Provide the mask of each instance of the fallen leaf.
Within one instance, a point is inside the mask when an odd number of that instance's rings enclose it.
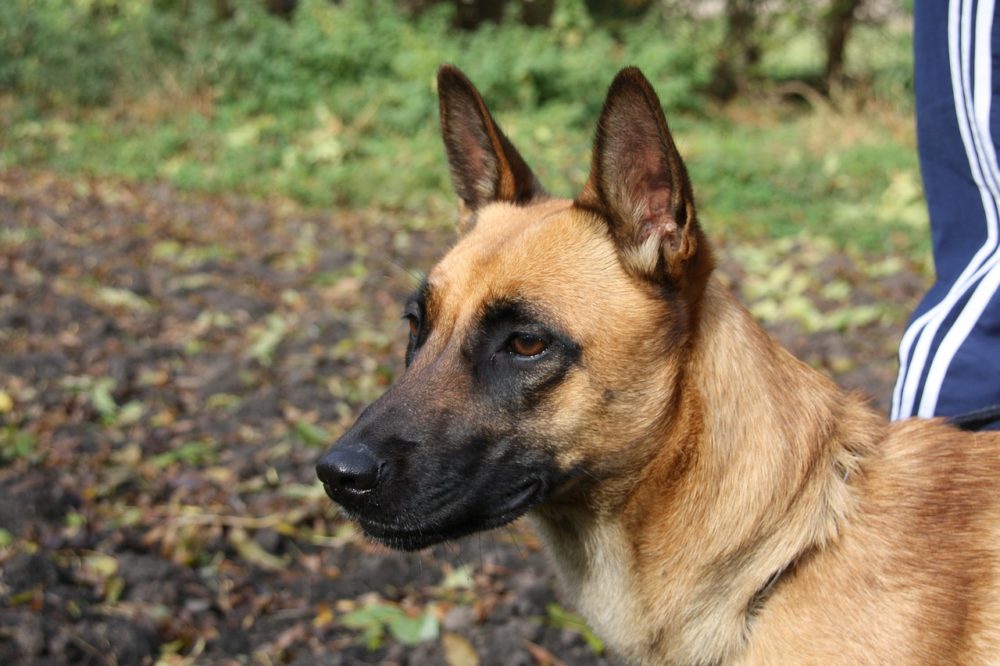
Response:
[[[13,400],[9,393],[3,390],[0,390],[0,414],[4,414],[8,413],[12,410],[14,405]]]
[[[441,638],[442,646],[446,662],[450,666],[478,666],[479,662],[479,658],[475,649],[472,645],[469,640],[459,634],[450,632],[444,632]]]
[[[565,663],[556,657],[549,651],[543,647],[532,642],[525,640],[523,644],[525,648],[531,655],[535,661],[540,666],[566,666]]]
[[[237,528],[229,531],[229,540],[241,557],[249,562],[266,570],[279,571],[287,567],[286,560],[268,552],[249,537],[245,530]]]

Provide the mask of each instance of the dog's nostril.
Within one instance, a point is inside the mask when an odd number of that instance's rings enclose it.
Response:
[[[339,492],[358,493],[372,490],[377,485],[380,468],[378,461],[365,447],[358,445],[342,445],[334,448],[323,456],[317,465],[317,476],[327,487],[328,493],[335,494]]]

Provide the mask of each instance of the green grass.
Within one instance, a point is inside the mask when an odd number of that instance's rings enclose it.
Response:
[[[572,196],[586,178],[592,132],[607,83],[622,65],[639,64],[657,87],[693,177],[703,217],[715,232],[754,237],[818,234],[832,238],[839,246],[923,252],[926,232],[911,123],[909,34],[906,26],[860,27],[848,55],[848,70],[858,85],[813,108],[779,100],[785,78],[819,68],[818,41],[793,22],[779,23],[760,67],[758,89],[729,109],[718,109],[702,95],[721,33],[717,22],[652,18],[610,32],[592,23],[578,1],[562,1],[549,30],[507,24],[464,34],[450,30],[446,8],[409,19],[386,0],[304,0],[292,23],[263,14],[258,0],[237,1],[233,20],[219,22],[204,8],[212,4],[151,3],[128,0],[68,3],[13,0],[0,8],[0,89],[13,91],[0,96],[0,167],[50,168],[67,173],[141,181],[164,180],[194,190],[289,197],[315,207],[372,207],[400,211],[402,219],[451,223],[452,198],[437,128],[434,72],[441,62],[456,62],[477,83],[503,125],[551,191]]]
[[[924,249],[926,226],[909,115],[895,113],[828,115],[807,111],[788,113],[778,107],[753,113],[774,113],[767,122],[743,119],[733,113],[673,117],[673,130],[690,169],[704,222],[742,237],[786,236],[801,232],[829,236],[842,246],[853,245],[866,250],[884,249],[887,241],[918,252]],[[260,197],[285,196],[316,206],[367,206],[406,210],[423,210],[449,224],[452,197],[442,150],[433,115],[419,133],[408,137],[371,137],[362,153],[341,164],[312,164],[308,155],[324,151],[320,130],[283,133],[268,122],[232,126],[194,114],[153,124],[115,124],[103,110],[70,124],[60,120],[16,122],[10,134],[15,140],[1,152],[0,166],[43,166],[70,173],[138,180],[167,180],[183,188],[214,192],[237,191]],[[560,124],[568,109],[556,107],[522,114],[502,114],[501,121],[552,192],[571,196],[580,189],[589,168],[590,132]]]
[[[870,251],[901,243],[908,249],[922,251],[927,227],[909,118],[893,114],[833,115],[811,112],[762,124],[726,119],[678,123],[679,145],[686,158],[706,224],[715,224],[740,237],[780,237],[802,233],[829,237],[841,245]]]

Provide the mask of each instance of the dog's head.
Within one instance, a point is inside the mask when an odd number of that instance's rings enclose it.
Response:
[[[395,548],[415,549],[510,522],[534,507],[596,504],[625,491],[652,453],[650,448],[671,425],[671,415],[680,397],[685,356],[697,318],[698,304],[712,266],[711,255],[697,223],[689,180],[652,87],[636,68],[622,70],[610,87],[596,134],[590,178],[577,200],[556,199],[547,195],[519,153],[498,128],[477,90],[459,70],[445,65],[438,74],[442,131],[454,186],[460,201],[460,240],[408,300],[403,311],[410,327],[406,372],[392,388],[368,408],[323,457],[316,468],[328,494],[373,538]]]

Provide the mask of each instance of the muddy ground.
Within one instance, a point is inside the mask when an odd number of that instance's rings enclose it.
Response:
[[[407,330],[400,320],[402,298],[453,239],[447,224],[421,226],[401,213],[305,211],[290,203],[181,193],[166,186],[71,180],[40,172],[0,171],[0,664],[326,664],[614,664],[564,603],[531,530],[521,524],[415,554],[397,554],[367,543],[336,512],[314,479],[317,456],[399,372]],[[927,282],[913,261],[846,255],[806,239],[740,245],[732,238],[719,240],[722,273],[794,352],[885,409],[895,367],[893,353],[904,319]]]

